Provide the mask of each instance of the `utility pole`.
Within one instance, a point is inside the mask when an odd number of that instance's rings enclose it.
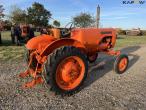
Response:
[[[2,30],[2,21],[0,19],[0,44],[2,44],[1,32]]]
[[[96,27],[99,28],[100,15],[100,6],[98,4],[97,8],[96,19]]]

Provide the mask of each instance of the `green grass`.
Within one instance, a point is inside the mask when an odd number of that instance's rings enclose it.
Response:
[[[2,39],[3,43],[4,44],[0,45],[0,60],[8,61],[9,60],[18,60],[23,58],[24,51],[24,47],[22,46],[20,46],[12,45],[11,42],[10,32],[6,31],[8,32],[2,32]],[[146,36],[118,36],[118,38],[116,44],[115,49],[118,49],[123,47],[132,46],[136,46],[146,44]],[[34,33],[37,35],[40,33]]]
[[[119,34],[117,41],[116,40],[116,44],[115,48],[120,48],[130,46],[136,46],[146,44],[146,36],[128,36],[122,35],[120,36]]]
[[[10,31],[5,31],[7,32],[2,32],[2,44],[0,46],[0,60],[8,61],[9,60],[18,60],[23,58],[24,52],[24,46],[17,46],[12,44],[11,42]],[[37,35],[40,33],[35,33]]]

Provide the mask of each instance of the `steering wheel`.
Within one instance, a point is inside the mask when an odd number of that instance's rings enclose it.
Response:
[[[73,22],[71,22],[67,23],[67,24],[64,29],[63,29],[61,33],[62,33],[62,37],[69,37],[71,33],[71,30],[75,27]],[[68,27],[69,25],[69,29]]]

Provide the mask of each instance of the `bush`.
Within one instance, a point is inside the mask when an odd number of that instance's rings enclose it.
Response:
[[[11,26],[7,25],[5,27],[4,25],[4,30],[9,31],[11,30]]]
[[[120,30],[116,33],[118,33],[118,35],[126,35],[126,31],[124,30]]]
[[[146,30],[142,30],[142,35],[146,35]]]

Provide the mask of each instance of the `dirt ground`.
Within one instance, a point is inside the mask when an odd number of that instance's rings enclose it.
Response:
[[[72,96],[63,98],[59,96],[55,96],[54,94],[50,92],[48,88],[46,88],[45,84],[39,85],[31,89],[21,89],[21,85],[28,80],[26,79],[18,79],[18,75],[20,72],[25,70],[25,64],[21,61],[15,61],[0,62],[0,110],[38,110],[59,110],[59,109],[63,110],[67,109],[72,110],[100,110],[146,110],[146,46],[133,46],[122,49],[122,52],[129,54],[130,63],[127,71],[123,75],[116,74],[112,71],[114,58],[112,57],[106,56],[102,54],[99,55],[99,59],[94,64],[90,64],[89,69],[89,75],[84,86],[84,89]]]

